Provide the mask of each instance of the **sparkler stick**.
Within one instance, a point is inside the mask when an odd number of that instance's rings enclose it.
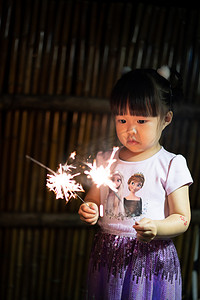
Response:
[[[81,173],[71,174],[70,173],[71,169],[76,167],[67,164],[63,165],[60,164],[58,171],[56,172],[46,166],[28,155],[26,155],[26,157],[35,163],[51,172],[54,175],[47,174],[48,179],[47,180],[47,187],[56,194],[56,199],[61,198],[65,198],[66,202],[68,202],[73,196],[73,198],[77,197],[84,203],[88,205],[76,192],[79,191],[84,192],[82,185],[78,183],[73,178]],[[75,158],[75,153],[72,153],[70,157],[68,158]]]
[[[46,166],[33,158],[28,155],[26,155],[26,158],[30,159],[32,161],[42,167],[54,174],[56,175],[56,172],[55,172],[51,169]]]

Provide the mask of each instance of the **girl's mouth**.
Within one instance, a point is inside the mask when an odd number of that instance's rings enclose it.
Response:
[[[139,144],[139,142],[133,139],[129,139],[128,141],[127,139],[127,143],[133,145]]]

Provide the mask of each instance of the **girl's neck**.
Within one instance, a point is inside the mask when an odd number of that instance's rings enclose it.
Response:
[[[142,152],[132,152],[128,149],[125,147],[121,148],[120,152],[119,153],[119,158],[122,160],[132,162],[136,162],[145,160],[151,157],[157,153],[161,149],[161,145],[159,143],[156,147],[152,148],[151,147],[148,151]]]

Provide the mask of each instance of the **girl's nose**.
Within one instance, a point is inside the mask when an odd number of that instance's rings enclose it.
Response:
[[[132,126],[129,128],[128,129],[128,133],[129,133],[132,134],[130,133],[136,134],[137,132],[136,127]]]

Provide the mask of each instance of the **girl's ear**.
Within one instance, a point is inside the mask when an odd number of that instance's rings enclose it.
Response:
[[[173,112],[172,111],[168,111],[164,118],[164,128],[163,129],[167,126],[172,122],[173,114]]]

